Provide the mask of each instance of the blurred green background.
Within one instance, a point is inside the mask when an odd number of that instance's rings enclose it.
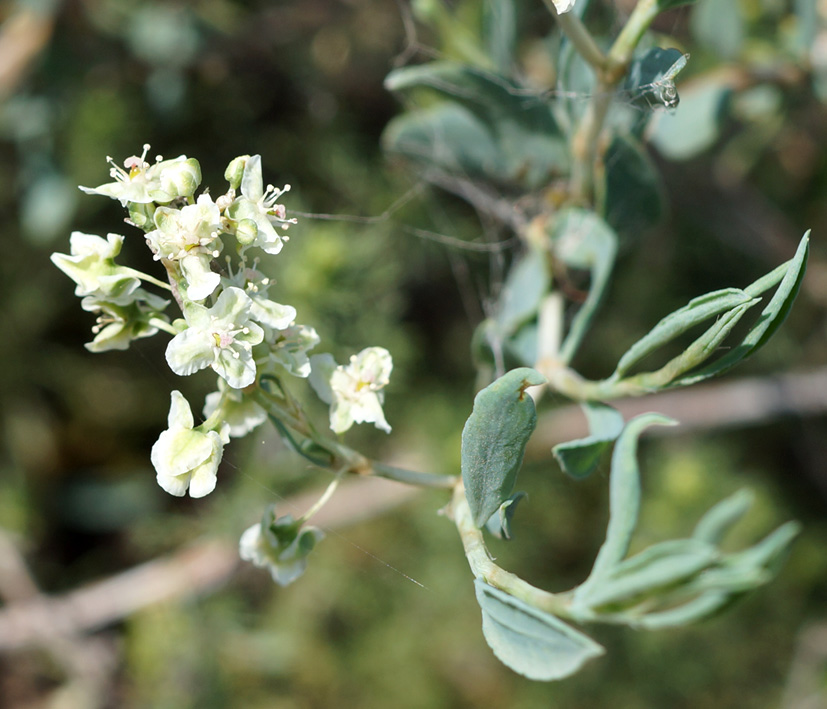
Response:
[[[417,173],[382,156],[379,135],[400,106],[381,84],[390,68],[441,41],[422,28],[406,36],[407,4],[390,0],[199,1],[43,0],[0,3],[0,217],[2,221],[0,379],[0,528],[13,541],[42,592],[57,595],[208,538],[232,545],[269,503],[323,483],[264,429],[229,447],[216,492],[204,500],[172,499],[156,486],[148,450],[165,424],[171,388],[198,403],[214,382],[209,375],[181,381],[164,364],[165,336],[136,342],[130,351],[92,355],[84,349],[94,317],[80,309],[71,284],[47,259],[52,251],[67,251],[70,231],[136,235],[115,203],[77,191],[107,181],[106,155],[120,162],[149,142],[152,154],[197,156],[215,196],[224,190],[223,169],[238,154],[261,153],[267,182],[294,186],[284,202],[289,210],[362,219],[301,218],[273,267],[277,283],[270,296],[293,305],[339,359],[370,344],[390,348],[396,365],[385,409],[394,434],[357,430],[353,442],[378,458],[448,473],[458,469],[460,432],[476,387],[468,342],[510,257],[455,248],[411,233],[414,227],[469,241],[496,228],[480,223],[469,206],[427,187]],[[59,633],[38,645],[0,654],[0,706],[264,708],[654,707],[807,709],[827,705],[827,429],[823,404],[806,411],[792,398],[784,411],[768,420],[672,435],[643,446],[646,541],[684,534],[710,504],[747,484],[759,498],[739,541],[755,539],[789,517],[801,520],[805,530],[780,578],[721,617],[689,629],[648,635],[607,628],[590,629],[609,652],[574,678],[557,684],[531,683],[498,664],[483,640],[470,577],[455,529],[436,512],[447,501],[438,492],[419,494],[389,513],[330,531],[301,580],[284,590],[247,564],[218,587],[200,588],[121,618],[84,641],[103,659],[92,690],[59,663]],[[722,7],[711,1],[665,15],[656,27],[686,45],[702,71],[766,73],[773,95],[734,102],[720,115],[720,132],[690,159],[675,161],[653,151],[672,205],[666,222],[624,243],[609,301],[577,364],[586,375],[604,376],[628,345],[667,312],[710,289],[747,284],[790,255],[805,228],[813,228],[812,264],[794,312],[772,343],[729,378],[818,370],[825,365],[827,122],[816,50],[802,67],[776,39],[786,26],[815,4],[752,0],[736,3],[744,20],[728,25],[695,17]],[[607,462],[588,482],[574,483],[545,455],[533,455],[520,482],[531,494],[516,521],[516,541],[492,547],[502,565],[555,591],[583,579],[605,530]],[[551,21],[541,2],[520,3],[527,65],[535,61]],[[122,260],[153,268],[141,238],[131,239]],[[0,614],[15,604],[14,573],[4,565]],[[615,27],[629,7],[603,3],[605,25]],[[824,20],[813,15],[808,47],[825,43]],[[386,210],[413,189],[412,199],[395,211]]]

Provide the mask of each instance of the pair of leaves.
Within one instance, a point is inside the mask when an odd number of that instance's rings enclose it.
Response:
[[[621,358],[612,376],[605,382],[609,385],[620,383],[625,384],[617,391],[627,391],[632,384],[645,391],[693,384],[718,375],[730,369],[764,345],[785,319],[797,294],[805,272],[809,248],[809,231],[803,237],[793,258],[759,279],[743,290],[732,288],[719,290],[691,300],[688,304],[665,317],[645,336],[631,347]],[[702,324],[713,317],[715,321],[680,354],[656,371],[627,376],[632,367],[691,329]],[[722,356],[707,363],[747,311],[759,302],[762,295],[777,285],[776,290],[755,322],[738,345],[730,349]],[[608,385],[604,394],[612,388]]]

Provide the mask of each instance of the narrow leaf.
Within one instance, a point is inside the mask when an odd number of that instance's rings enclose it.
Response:
[[[588,295],[585,302],[573,319],[568,333],[560,351],[560,359],[566,363],[570,362],[581,342],[598,308],[606,289],[616,256],[617,238],[613,230],[594,212],[578,208],[570,208],[558,214],[551,228],[551,236],[554,247],[554,254],[571,268],[589,270],[591,277]]]
[[[536,413],[533,399],[525,392],[526,388],[543,384],[548,380],[542,375],[531,368],[519,368],[508,372],[476,395],[473,410],[464,427],[462,437],[461,460],[462,477],[475,524],[480,529],[511,494],[521,465],[526,444],[536,425]]]
[[[630,347],[620,360],[613,376],[622,376],[636,363],[685,332],[708,319],[752,300],[750,296],[740,289],[730,288],[709,293],[693,299],[686,305],[663,318],[647,335]]]
[[[632,535],[638,520],[641,490],[640,485],[640,473],[637,461],[637,450],[639,438],[645,429],[653,425],[677,425],[675,421],[657,413],[648,413],[637,417],[626,425],[616,444],[612,459],[610,478],[610,514],[606,538],[598,553],[593,569],[589,577],[580,588],[589,591],[610,575],[627,554]]]
[[[624,422],[622,416],[616,409],[598,402],[585,402],[580,405],[588,419],[590,433],[588,437],[571,441],[556,445],[551,451],[565,473],[577,479],[581,479],[591,474],[597,466],[603,454],[622,432]]]
[[[754,497],[753,493],[747,489],[742,489],[713,506],[700,520],[693,531],[693,538],[701,540],[711,544],[719,544],[726,532],[743,517],[753,503]]]
[[[756,351],[765,344],[785,319],[797,294],[805,272],[809,248],[809,230],[802,239],[795,255],[791,260],[744,290],[749,295],[756,295],[771,286],[772,280],[783,270],[784,275],[775,293],[766,306],[755,324],[740,343],[725,355],[698,371],[673,381],[672,386],[684,386],[696,383],[725,372]]]
[[[475,579],[477,599],[482,610],[483,633],[487,642],[499,660],[516,672],[530,679],[544,681],[559,680],[574,674],[588,661],[603,654],[603,648],[586,635],[574,629],[553,615],[541,611],[486,583],[481,579]]]
[[[665,611],[649,613],[634,623],[638,627],[651,630],[683,626],[696,622],[710,616],[730,602],[729,594],[714,592],[708,592],[680,606]]]
[[[606,578],[597,586],[592,586],[587,594],[577,594],[578,605],[586,604],[592,608],[620,602],[681,582],[697,574],[707,568],[720,557],[715,548],[697,540],[688,540],[674,540],[655,545],[618,565],[610,577]]]
[[[736,307],[719,317],[714,324],[685,349],[686,350],[655,372],[638,375],[639,381],[648,388],[654,389],[664,387],[675,381],[680,375],[699,366],[717,352],[720,345],[729,335],[735,326],[744,315],[758,300],[754,299]]]

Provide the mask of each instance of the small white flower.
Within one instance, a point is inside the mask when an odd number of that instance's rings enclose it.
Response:
[[[92,329],[95,336],[92,342],[84,344],[88,350],[96,353],[112,350],[127,350],[132,340],[154,335],[159,329],[150,321],[157,320],[168,321],[161,312],[170,302],[140,288],[131,293],[133,301],[124,306],[89,295],[81,300],[81,306],[85,311],[101,313]]]
[[[242,268],[235,272],[223,277],[222,280],[225,286],[234,286],[244,290],[252,302],[250,313],[252,319],[264,327],[265,339],[270,339],[273,332],[285,329],[294,322],[296,315],[295,307],[280,304],[268,299],[268,289],[272,284],[271,280],[262,273],[253,268]]]
[[[210,263],[220,252],[222,244],[218,236],[220,225],[220,212],[208,194],[201,194],[195,204],[188,205],[179,210],[160,206],[155,212],[154,219],[157,228],[145,236],[157,260],[163,259],[180,262],[181,270],[188,284],[186,296],[191,300],[203,300],[213,293],[220,282],[220,275],[211,271]]]
[[[291,374],[298,377],[305,378],[311,374],[311,364],[307,353],[320,342],[320,338],[314,328],[305,325],[295,324],[278,331],[274,332],[268,337],[268,341],[271,345],[269,356],[271,361],[283,367]]]
[[[256,369],[252,354],[252,347],[263,341],[263,329],[250,319],[251,300],[240,288],[231,287],[224,290],[212,308],[192,303],[185,308],[185,316],[188,327],[171,340],[166,351],[167,363],[176,374],[186,376],[209,366],[233,388],[240,389],[252,384],[256,377]]]
[[[134,293],[140,285],[140,281],[133,270],[115,264],[114,259],[120,252],[124,236],[109,233],[106,240],[98,236],[75,231],[71,234],[70,241],[71,255],[53,253],[50,260],[77,284],[75,294],[80,297],[93,296],[118,305],[126,305],[134,300]]]
[[[236,237],[241,244],[257,246],[270,254],[276,254],[280,252],[286,237],[278,233],[275,227],[280,226],[283,230],[295,223],[295,219],[289,220],[285,218],[285,208],[276,201],[291,188],[287,184],[281,191],[270,185],[264,188],[263,184],[260,155],[253,155],[246,160],[241,185],[241,194],[230,206],[227,213],[230,218],[238,223]]]
[[[242,559],[251,562],[258,567],[268,569],[274,581],[280,585],[285,586],[291,583],[303,574],[307,565],[307,557],[316,545],[324,536],[323,532],[315,527],[302,527],[302,523],[293,520],[290,514],[276,520],[274,508],[270,507],[265,513],[263,520],[247,529],[241,536],[239,544],[239,554]]]
[[[116,181],[93,188],[79,187],[88,194],[98,194],[119,200],[124,207],[129,203],[149,204],[153,202],[160,203],[168,203],[179,197],[191,197],[202,180],[199,162],[193,158],[189,159],[183,155],[171,160],[158,160],[154,165],[146,162],[146,155],[150,146],[146,143],[141,156],[133,156],[124,160],[124,168],[118,167],[110,156],[106,159],[111,164],[110,175]]]
[[[238,389],[229,388],[224,379],[218,378],[219,391],[208,394],[205,400],[203,415],[207,419],[221,407],[221,418],[228,426],[229,437],[243,437],[267,420],[267,412],[251,398]]]
[[[227,437],[214,430],[204,432],[194,427],[193,416],[188,402],[179,391],[172,391],[171,396],[171,405],[168,417],[168,429],[162,432],[151,450],[151,460],[157,474],[157,482],[167,492],[176,496],[183,496],[189,488],[190,497],[199,498],[209,494],[216,486],[217,472]]]
[[[388,433],[392,430],[386,420],[382,409],[383,395],[382,389],[388,384],[392,366],[391,354],[382,347],[370,347],[351,357],[348,365],[340,365],[333,368],[335,362],[330,355],[314,355],[310,359],[313,370],[310,377],[310,382],[322,400],[331,404],[330,415],[330,429],[337,433],[344,433],[355,423],[370,422]]]

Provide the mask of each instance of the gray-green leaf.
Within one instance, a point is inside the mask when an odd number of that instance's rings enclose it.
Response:
[[[741,342],[720,358],[699,370],[690,373],[673,381],[671,386],[683,386],[693,384],[725,372],[756,351],[766,343],[785,319],[796,297],[805,272],[809,248],[809,230],[803,237],[794,257],[789,261],[743,290],[748,295],[754,298],[780,282],[776,291],[753,326]]]
[[[590,435],[584,438],[558,444],[551,451],[565,473],[577,479],[581,479],[591,474],[597,466],[602,455],[620,434],[623,428],[623,417],[618,411],[610,406],[597,402],[585,402],[580,405],[588,419]]]
[[[500,505],[498,512],[491,516],[486,524],[486,529],[493,535],[498,538],[508,540],[512,539],[511,525],[518,503],[528,495],[524,492],[520,491],[512,495]]]
[[[742,290],[730,288],[709,293],[693,299],[685,306],[664,317],[649,333],[636,343],[621,357],[613,376],[618,377],[622,376],[636,363],[685,332],[710,318],[750,302],[754,299]]]
[[[473,410],[466,423],[462,434],[461,467],[466,494],[475,524],[480,529],[508,498],[513,491],[518,471],[521,465],[526,444],[536,425],[536,412],[533,400],[525,391],[527,387],[545,384],[546,378],[535,370],[528,368],[518,368],[505,374],[476,395]]]
[[[598,554],[590,576],[580,587],[579,592],[585,596],[612,574],[626,555],[638,519],[641,493],[639,468],[637,460],[638,439],[645,429],[653,425],[675,425],[677,422],[660,414],[648,413],[635,418],[626,425],[616,444],[612,459],[610,478],[610,514],[606,538]]]
[[[570,208],[559,213],[551,226],[551,235],[555,255],[572,268],[590,270],[591,278],[588,295],[583,305],[573,319],[568,333],[560,349],[560,359],[565,363],[570,362],[581,342],[598,308],[607,286],[616,255],[617,243],[616,235],[606,222],[593,212],[578,208]]]
[[[477,599],[482,610],[483,633],[487,642],[499,660],[516,672],[533,680],[549,681],[562,679],[575,673],[588,661],[603,654],[604,649],[589,637],[571,627],[556,617],[535,608],[486,583],[481,579],[475,579]]]

